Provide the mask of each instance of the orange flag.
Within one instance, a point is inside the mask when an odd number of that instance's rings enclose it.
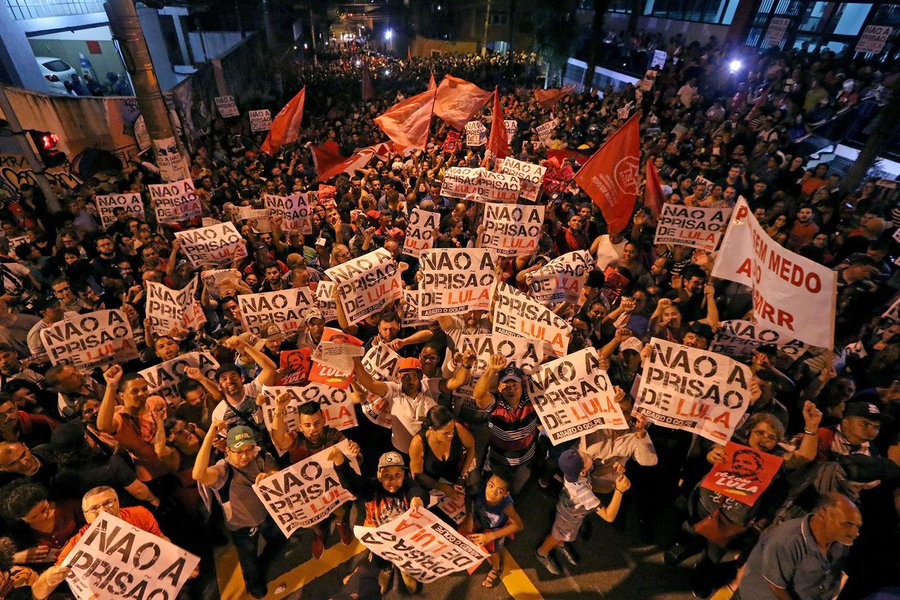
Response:
[[[434,73],[432,71],[430,75],[430,79],[427,90],[429,90],[428,91],[437,89],[437,85],[434,77]]]
[[[473,84],[462,79],[446,75],[437,89],[434,114],[458,130],[462,130],[475,113],[486,103],[491,96],[491,92],[486,91]]]
[[[375,153],[372,147],[365,148],[346,159],[327,143],[320,146],[309,145],[319,181],[326,181],[344,172],[352,172],[357,169],[362,168],[371,160]]]
[[[495,86],[491,128],[489,138],[487,142],[486,149],[492,152],[496,158],[504,158],[509,155],[510,151],[504,120],[504,117],[500,103],[498,88]]]
[[[616,132],[607,140],[576,174],[575,181],[579,187],[586,192],[599,207],[607,223],[609,234],[617,234],[626,228],[631,218],[638,186],[639,156],[639,113],[636,113]]]
[[[271,156],[278,152],[283,145],[291,143],[298,140],[303,113],[305,98],[305,86],[281,109],[274,119],[268,135],[260,149]]]
[[[662,206],[665,201],[660,182],[658,172],[654,165],[651,157],[646,164],[646,180],[644,196],[644,205],[651,210],[653,216],[657,221],[661,216]]]
[[[404,100],[395,105],[373,120],[388,137],[399,145],[414,148],[425,149],[429,133],[431,117],[434,111],[436,90],[430,90]]]
[[[534,96],[537,102],[541,107],[546,108],[551,107],[574,90],[574,84],[569,84],[558,89],[538,89],[534,90]]]

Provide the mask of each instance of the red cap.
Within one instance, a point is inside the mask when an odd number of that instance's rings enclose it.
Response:
[[[381,215],[380,211],[374,210],[369,210],[366,214],[368,218],[373,219],[379,219]]]
[[[410,357],[408,358],[402,358],[398,361],[396,369],[398,373],[405,370],[414,370],[423,371],[422,365],[419,359],[414,357]]]

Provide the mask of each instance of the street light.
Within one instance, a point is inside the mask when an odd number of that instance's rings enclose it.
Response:
[[[734,74],[741,70],[742,66],[742,61],[736,59],[729,62],[729,69],[730,73]]]
[[[387,29],[384,34],[384,38],[386,41],[390,41],[392,39],[393,33],[392,29]]]

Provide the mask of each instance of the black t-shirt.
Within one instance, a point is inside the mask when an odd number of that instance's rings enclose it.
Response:
[[[76,468],[66,468],[60,471],[54,480],[55,485],[61,488],[70,490],[73,496],[80,496],[92,488],[103,485],[113,487],[120,493],[137,479],[135,471],[120,457],[114,455],[107,458],[96,458],[87,464],[80,465]]]

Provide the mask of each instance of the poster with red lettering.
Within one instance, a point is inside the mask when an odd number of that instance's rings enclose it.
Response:
[[[760,452],[746,446],[729,441],[725,446],[725,459],[714,466],[701,483],[701,487],[726,496],[749,506],[754,504],[771,483],[782,463],[782,458],[765,452]]]
[[[349,389],[353,377],[352,373],[343,373],[330,366],[313,361],[310,370],[308,378],[309,382],[316,382],[325,384],[329,386],[346,390]],[[329,342],[351,344],[357,346],[363,346],[362,341],[338,329],[325,327],[320,342]]]

